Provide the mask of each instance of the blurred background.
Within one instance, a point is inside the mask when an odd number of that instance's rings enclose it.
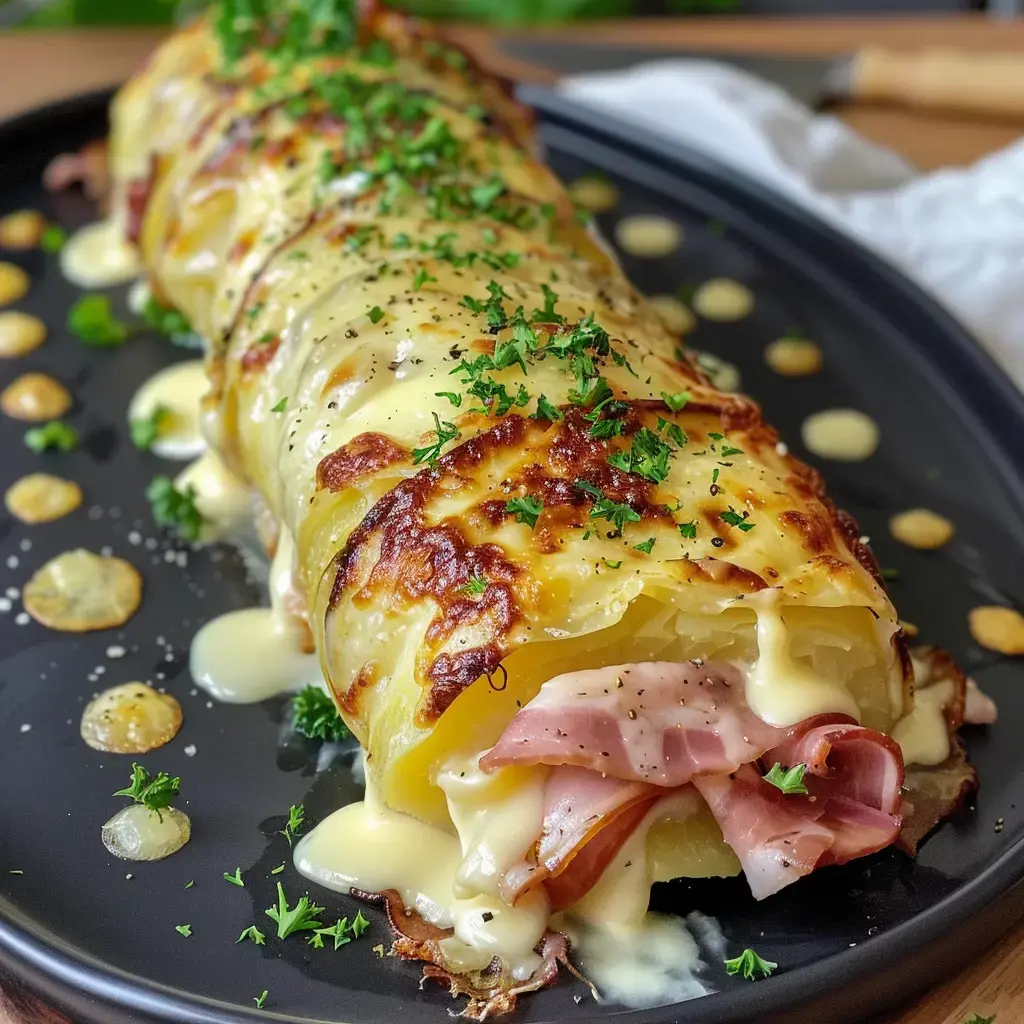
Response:
[[[993,13],[1016,13],[1024,9],[1024,0],[407,0],[399,5],[424,16],[506,25],[560,22],[582,19],[633,16],[735,14],[803,14],[878,13],[895,14],[984,10]],[[177,0],[0,0],[0,24],[35,26],[98,25],[152,25],[172,22],[179,7]]]

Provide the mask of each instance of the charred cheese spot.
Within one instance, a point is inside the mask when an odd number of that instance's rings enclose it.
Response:
[[[362,479],[408,458],[410,452],[395,443],[384,434],[368,432],[359,435],[350,442],[323,458],[317,467],[316,476],[317,488],[338,492],[355,484]]]

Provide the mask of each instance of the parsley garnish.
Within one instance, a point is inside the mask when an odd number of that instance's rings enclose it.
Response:
[[[527,525],[533,530],[544,506],[542,499],[527,495],[511,499],[506,503],[505,510],[510,513],[514,513],[516,522]]]
[[[385,313],[379,306],[375,306],[368,311],[367,315],[372,324],[377,324],[385,317]]]
[[[190,937],[192,934],[191,924],[188,924],[175,926],[175,931],[185,937]]]
[[[167,406],[157,405],[149,416],[131,420],[129,425],[131,439],[135,447],[142,451],[149,451],[160,434],[161,425],[166,422],[171,413]]]
[[[236,941],[236,945],[248,939],[252,941],[257,945],[265,945],[265,935],[254,925],[252,925],[243,930]]]
[[[434,396],[446,398],[454,407],[460,407],[462,403],[462,395],[452,392],[437,392]]]
[[[163,305],[155,297],[149,296],[143,308],[142,315],[147,324],[161,334],[171,338],[191,333],[192,329],[190,322],[177,310],[172,307]]]
[[[288,821],[284,829],[277,833],[283,835],[287,840],[290,847],[292,845],[294,838],[302,828],[305,818],[304,804],[290,805]]]
[[[357,914],[351,925],[351,931],[355,938],[360,938],[370,926],[370,921],[362,915],[361,910],[357,910]]]
[[[606,558],[601,559],[607,567],[611,569],[616,569],[620,568],[623,564],[621,560],[615,561],[611,561]]]
[[[256,1005],[256,1007],[262,1009],[268,996],[268,990],[265,989],[258,997],[254,997],[254,1001]]]
[[[544,309],[535,309],[531,318],[534,323],[557,324],[564,324],[566,319],[555,311],[555,305],[558,300],[558,295],[546,284],[541,285],[545,301]]]
[[[896,580],[900,577],[900,573],[899,569],[882,567],[879,571],[883,580],[890,581]]]
[[[737,512],[731,505],[728,510],[719,514],[721,520],[730,526],[737,527],[744,532],[748,532],[754,528],[756,524],[748,521],[749,512],[745,511],[741,514]]]
[[[195,504],[196,490],[192,485],[187,486],[184,491],[177,490],[171,478],[164,476],[158,476],[151,481],[146,490],[146,496],[151,505],[152,515],[157,525],[173,529],[183,538],[193,541],[198,540],[201,534],[204,518]]]
[[[667,435],[677,446],[681,448],[688,444],[688,437],[681,427],[676,424],[669,421],[662,417],[658,417],[657,424],[657,429],[659,433],[664,431]]]
[[[342,918],[329,928],[318,928],[307,941],[316,948],[323,948],[325,937],[333,939],[333,947],[336,952],[342,946],[353,941],[346,933],[348,929],[348,918]]]
[[[195,883],[194,884],[194,880],[190,880],[184,887],[185,889],[189,889],[193,887]]]
[[[338,712],[332,699],[318,685],[308,685],[291,698],[292,716],[292,723],[295,730],[308,738],[334,742],[349,738],[351,734]]]
[[[970,1020],[966,1021],[965,1024],[992,1024],[996,1019],[996,1015],[989,1016],[984,1018],[977,1014],[973,1014]]]
[[[695,539],[697,535],[697,523],[695,519],[691,521],[677,524],[677,528],[682,538],[687,539]]]
[[[739,957],[724,960],[726,971],[730,976],[742,973],[743,977],[749,980],[753,980],[756,972],[760,972],[763,977],[769,977],[779,964],[761,958],[752,948],[746,948]]]
[[[239,887],[244,887],[244,882],[241,876],[240,868],[236,867],[236,870],[233,874],[223,873],[224,880]]]
[[[529,417],[536,420],[544,419],[554,423],[563,419],[561,411],[549,401],[545,395],[541,394],[537,399],[537,405],[536,412]]]
[[[304,930],[314,930],[324,926],[317,918],[325,908],[316,905],[305,895],[300,898],[294,907],[290,909],[282,884],[277,882],[278,904],[266,910],[265,914],[276,922],[278,938],[284,940],[296,932]]]
[[[652,537],[642,543],[634,545],[633,549],[646,554],[650,554],[656,542],[656,538]]]
[[[287,404],[287,397],[283,397],[271,407],[270,411],[276,413],[280,413],[286,410]]]
[[[739,454],[743,454],[743,450],[730,445],[725,435],[715,432],[710,432],[708,436],[710,443],[711,451],[716,451],[716,444],[723,441],[721,449],[717,453],[723,457],[726,457]]]
[[[417,292],[421,290],[422,286],[426,283],[431,282],[436,282],[437,278],[430,275],[425,268],[420,267],[415,275],[412,286],[412,290]]]
[[[58,225],[49,224],[43,232],[40,238],[40,248],[47,253],[57,253],[62,249],[68,238],[67,232]]]
[[[671,411],[676,412],[681,411],[692,397],[690,392],[685,390],[676,394],[672,394],[662,391],[661,396]]]
[[[615,502],[605,496],[599,489],[589,482],[584,480],[578,480],[574,483],[576,488],[585,492],[595,500],[588,515],[592,519],[605,519],[612,523],[617,532],[621,533],[626,523],[639,522],[642,517],[628,504]]]
[[[616,452],[608,456],[607,462],[614,467],[659,484],[667,478],[669,470],[669,459],[672,450],[657,434],[643,426],[632,435],[630,450]]]
[[[440,421],[437,413],[432,413],[436,430],[436,441],[431,445],[421,448],[414,449],[412,453],[414,465],[426,462],[433,467],[439,459],[442,450],[448,442],[461,438],[461,432],[454,424],[446,421]]]
[[[57,420],[49,422],[42,426],[29,429],[24,436],[24,444],[38,454],[51,449],[67,453],[77,447],[79,439],[77,430],[61,421]]]
[[[283,861],[281,864],[271,870],[270,874],[274,875],[282,873],[285,869],[286,865]]]
[[[88,345],[95,347],[110,347],[123,344],[129,333],[128,325],[114,317],[110,299],[107,295],[91,294],[82,297],[74,303],[68,313],[67,324],[69,331]]]
[[[804,775],[808,765],[804,763],[798,764],[788,769],[784,769],[780,763],[776,762],[770,770],[763,776],[764,780],[787,795],[798,794],[808,795],[808,790],[803,781]]]
[[[459,588],[460,592],[473,595],[479,595],[485,592],[489,582],[478,574],[474,573],[464,585]]]
[[[117,791],[112,795],[127,797],[160,815],[160,811],[169,806],[180,791],[180,777],[171,777],[161,771],[154,777],[141,765],[132,763],[132,783],[124,789]]]

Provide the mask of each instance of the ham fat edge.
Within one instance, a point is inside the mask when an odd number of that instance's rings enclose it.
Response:
[[[957,739],[943,764],[906,768],[891,732],[913,709],[914,663],[873,557],[853,520],[829,501],[819,474],[787,454],[751,399],[714,389],[573,208],[563,187],[538,157],[529,112],[427,24],[374,5],[333,0],[311,19],[301,5],[225,1],[163,43],[114,100],[109,148],[110,215],[138,249],[154,298],[180,311],[207,342],[206,432],[224,463],[251,487],[266,548],[295,549],[289,610],[307,627],[340,713],[366,750],[368,779],[385,807],[452,833],[454,813],[437,777],[456,758],[468,759],[487,779],[542,778],[541,818],[534,836],[502,870],[497,890],[508,906],[541,890],[554,910],[576,906],[631,836],[657,819],[661,802],[685,791],[702,810],[664,845],[650,880],[741,870],[760,899],[818,868],[846,862],[900,841],[911,850],[974,783]],[[511,1009],[518,995],[552,981],[567,956],[565,937],[549,929],[536,947],[541,964],[529,978],[513,979],[499,956],[484,971],[460,972],[446,960],[446,930],[422,920],[392,890],[374,894],[398,932],[395,949],[470,998],[468,1014],[482,1017]],[[946,657],[931,649],[918,656],[951,681],[943,728],[952,736],[962,722],[964,679]],[[805,765],[802,792],[784,792],[763,778],[775,766]]]

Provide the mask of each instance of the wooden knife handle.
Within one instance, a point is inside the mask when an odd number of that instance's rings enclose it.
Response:
[[[850,91],[852,99],[893,103],[920,108],[1024,119],[1024,53],[970,52],[952,49],[929,49],[917,51],[900,51],[877,47],[867,47],[854,56],[851,70]]]

